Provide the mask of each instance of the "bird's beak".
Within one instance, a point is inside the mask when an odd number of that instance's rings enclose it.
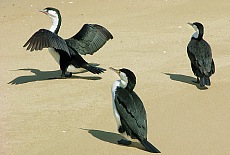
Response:
[[[47,15],[48,15],[48,14],[46,9],[43,9],[39,11],[43,13]]]
[[[193,23],[188,22],[187,24],[190,24],[188,25],[193,26]]]
[[[114,68],[110,67],[109,69],[113,71],[119,75],[120,75],[120,70],[118,70]]]

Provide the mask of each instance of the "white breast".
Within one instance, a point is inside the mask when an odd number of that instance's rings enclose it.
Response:
[[[196,31],[192,36],[192,37],[197,38],[198,38],[199,34],[199,31]]]
[[[115,99],[116,91],[117,87],[119,87],[121,82],[122,81],[118,80],[114,82],[112,86],[112,103],[114,116],[117,123],[118,129],[120,125],[121,126],[120,116],[117,110],[115,103]]]
[[[54,48],[48,48],[49,53],[50,53],[59,65],[60,62],[60,56],[58,52],[56,52]]]

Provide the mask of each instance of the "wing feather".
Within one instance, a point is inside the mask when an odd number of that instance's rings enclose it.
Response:
[[[44,48],[48,48],[50,47],[61,50],[66,52],[70,55],[75,54],[74,52],[70,52],[66,43],[61,37],[56,34],[51,32],[51,31],[44,29],[40,29],[32,35],[30,39],[27,41],[23,47],[29,46],[25,49],[28,50],[32,51],[37,50],[42,50]]]
[[[111,33],[105,28],[99,25],[95,24],[85,24],[77,34],[70,38],[65,40],[68,46],[69,46],[73,49],[79,53],[83,55],[90,54],[92,54],[99,50],[109,39],[113,39],[113,37]]]
[[[147,125],[146,112],[142,102],[138,96],[133,92],[131,93],[126,90],[122,88],[118,88],[116,92],[115,104],[118,112],[122,121],[121,122],[124,127],[128,127],[130,129],[126,129],[126,131],[131,131],[134,133],[130,133],[129,132],[130,136],[134,134],[135,135],[138,137],[147,138]]]
[[[212,60],[213,62],[211,48],[209,44],[204,40],[202,39],[201,41],[193,40],[192,39],[188,45],[187,50],[187,51],[189,58],[191,62],[194,66],[195,67],[203,74],[207,75],[207,77],[210,73],[212,68]]]

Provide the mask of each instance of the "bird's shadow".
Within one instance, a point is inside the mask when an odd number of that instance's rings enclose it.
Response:
[[[128,146],[124,145],[122,145],[118,144],[118,141],[122,139],[126,139],[124,137],[119,134],[110,132],[108,132],[100,130],[88,129],[84,129],[80,128],[80,129],[88,131],[88,133],[92,135],[94,137],[105,142],[111,143],[117,145],[121,146],[130,147],[138,148],[138,149],[146,151],[146,150],[141,144],[137,142],[133,142],[129,145]]]
[[[193,85],[197,87],[197,88],[201,90],[205,90],[209,88],[206,87],[200,87],[200,86],[199,84],[194,82],[195,80],[196,82],[196,78],[190,76],[179,74],[164,73],[164,74],[169,76],[171,80],[176,81],[177,81]]]
[[[10,84],[15,85],[27,83],[31,82],[40,81],[52,80],[56,79],[60,79],[61,72],[60,70],[50,71],[42,71],[38,69],[26,68],[28,69],[23,69],[13,70],[16,71],[30,71],[30,72],[35,74],[33,75],[20,76],[16,78],[9,82],[7,83]],[[77,73],[73,75],[70,79],[77,79],[94,80],[98,80],[102,79],[101,77],[97,76],[76,76],[76,74],[87,72],[88,71],[84,70],[82,71]]]

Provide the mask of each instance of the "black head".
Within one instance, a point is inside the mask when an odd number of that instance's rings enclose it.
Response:
[[[44,13],[50,17],[52,19],[58,18],[60,20],[61,19],[61,15],[59,10],[55,8],[49,7],[46,8],[42,10],[39,11],[43,13]]]
[[[136,77],[135,75],[131,70],[124,68],[118,70],[111,67],[110,68],[110,69],[116,72],[120,77],[121,81],[125,83],[126,85],[125,89],[130,90],[128,91],[132,91],[134,88],[136,84]]]
[[[43,11],[48,13],[49,11],[53,11],[57,13],[58,14],[60,14],[60,11],[57,9],[52,7],[48,7],[44,9],[43,8],[42,13]]]
[[[201,40],[203,37],[204,31],[204,27],[201,23],[197,22],[193,22],[195,23],[187,23],[192,26],[196,32],[196,34],[195,32],[192,38],[194,39]]]
[[[59,10],[55,8],[49,7],[46,8],[40,11],[41,12],[47,15],[51,18],[52,22],[55,26],[55,28],[52,32],[56,33],[57,34],[60,28],[61,24],[61,15]]]

